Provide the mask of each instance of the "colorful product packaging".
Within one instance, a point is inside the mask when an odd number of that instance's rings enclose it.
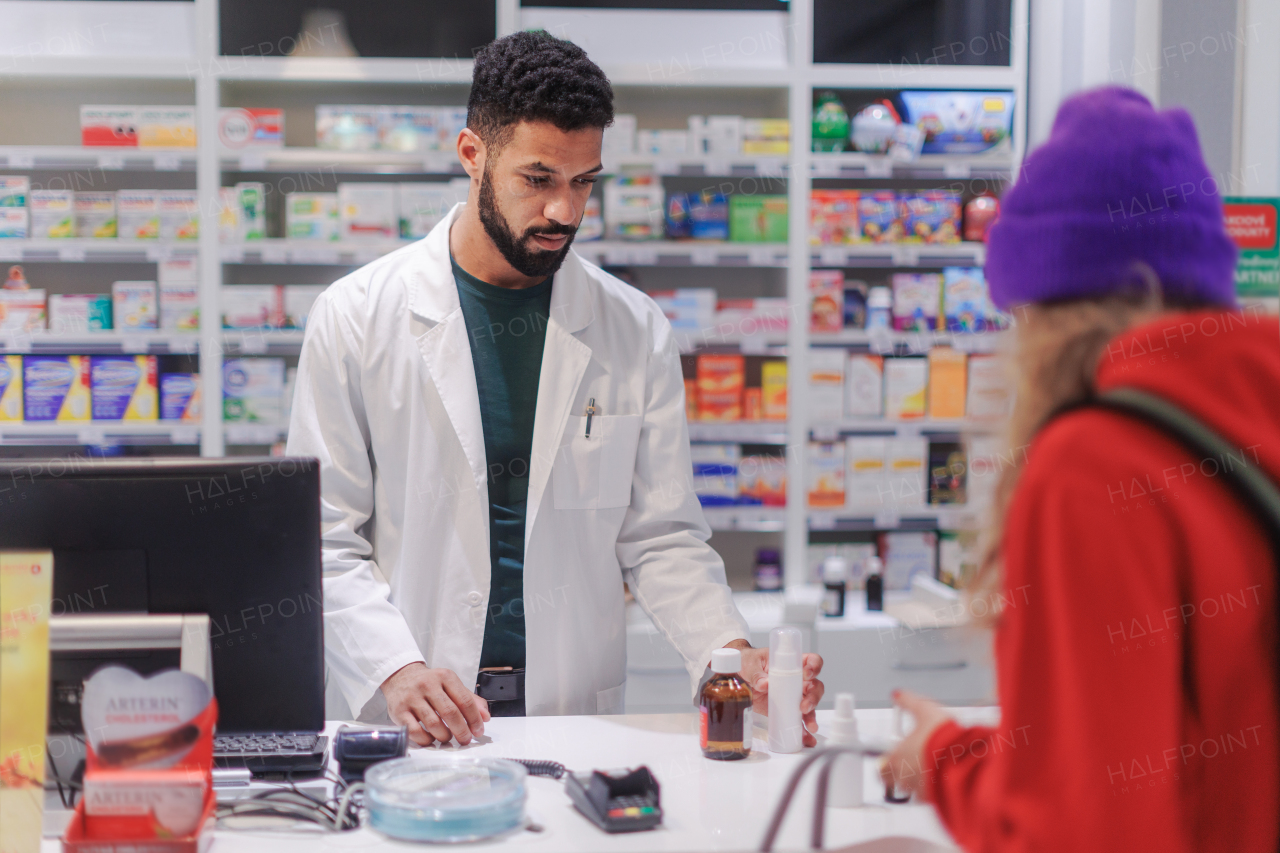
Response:
[[[33,239],[56,239],[73,238],[76,234],[75,219],[74,193],[68,190],[32,190],[29,196],[30,232]]]
[[[74,211],[75,233],[79,238],[100,239],[115,239],[118,235],[116,208],[116,193],[109,191],[78,192],[74,193]]]
[[[115,329],[122,332],[157,329],[158,322],[157,285],[155,281],[117,281],[112,284],[112,312]]]
[[[749,155],[788,155],[790,150],[790,123],[788,119],[778,119],[745,119],[742,123],[742,153]]]
[[[843,442],[810,442],[808,446],[807,472],[808,476],[807,503],[810,508],[826,508],[843,507],[846,502],[845,479],[845,446]]]
[[[23,357],[23,405],[25,421],[89,421],[91,417],[89,370],[89,356],[71,355],[28,355]]]
[[[717,330],[732,331],[744,336],[749,336],[769,332],[783,332],[787,331],[790,309],[785,298],[777,297],[754,297],[756,298],[718,299],[716,305],[715,326]]]
[[[0,208],[22,208],[26,207],[30,189],[30,178],[26,176],[0,175]]]
[[[327,149],[364,151],[376,149],[378,139],[378,106],[341,105],[316,105],[316,147]]]
[[[745,128],[745,119],[740,115],[716,115],[704,116],[689,116],[687,123],[690,145],[690,153],[714,157],[734,156],[742,152]]]
[[[199,206],[197,190],[157,190],[157,208],[160,224],[160,239],[168,241],[193,241],[199,238]]]
[[[743,420],[750,421],[760,421],[764,419],[763,408],[763,390],[758,387],[746,387],[743,393]]]
[[[29,212],[26,207],[0,207],[0,238],[25,239],[29,236]]]
[[[730,240],[737,242],[761,242],[784,243],[788,240],[788,205],[786,195],[757,195],[735,194],[729,198],[729,226]]]
[[[123,189],[116,192],[116,202],[118,237],[125,240],[144,239],[153,240],[160,238],[159,191],[144,189]]]
[[[664,233],[665,190],[658,176],[648,173],[618,175],[605,181],[603,211],[607,239],[635,240],[660,239]]]
[[[840,245],[860,242],[862,238],[858,215],[859,191],[842,189],[813,189],[810,196],[810,244],[815,245]]]
[[[200,323],[199,289],[198,282],[198,261],[194,258],[172,258],[159,262],[158,267],[158,291],[160,311],[160,328],[168,331],[191,332],[198,331]]]
[[[967,353],[947,347],[935,347],[930,350],[928,356],[928,411],[931,418],[964,418],[967,387]]]
[[[850,353],[845,372],[845,413],[852,418],[874,417],[882,417],[884,413],[884,360],[883,356],[857,353]]]
[[[743,390],[745,383],[745,360],[741,354],[702,354],[697,357],[697,402],[699,421],[736,421],[742,418]]]
[[[398,185],[399,209],[399,236],[405,239],[422,239],[446,216],[455,204],[466,202],[470,186],[470,178],[458,178],[445,183],[402,183]],[[582,230],[580,226],[578,239],[582,239]]]
[[[345,182],[338,185],[338,199],[340,234],[343,239],[393,239],[399,236],[399,218],[396,200],[396,185],[388,183],[367,183]]]
[[[896,531],[879,533],[879,549],[883,560],[884,590],[909,590],[913,578],[918,574],[931,578],[936,576],[937,531]]]
[[[867,318],[869,286],[865,281],[855,280],[845,280],[843,294],[844,300],[843,323],[846,328],[862,329],[866,327]]]
[[[0,422],[21,422],[23,418],[23,410],[22,355],[0,355]]]
[[[809,349],[808,367],[809,373],[809,404],[811,421],[822,423],[836,423],[842,419],[844,411],[845,368],[848,356],[843,348],[829,347],[819,347]]]
[[[290,239],[334,241],[339,240],[338,197],[336,193],[318,193],[290,193],[286,195],[285,205],[286,237]]]
[[[223,412],[225,421],[236,423],[246,422],[276,424],[281,423],[283,411],[283,395],[285,380],[285,360],[278,358],[244,358],[227,360],[223,366]]]
[[[80,112],[81,146],[103,146],[136,147],[138,143],[138,108],[133,106],[115,106],[81,105]]]
[[[846,478],[845,482],[846,504],[849,508],[874,512],[891,503],[889,499],[891,494],[886,481],[887,438],[874,436],[851,436],[845,440]]]
[[[671,193],[667,199],[667,209],[666,230],[667,236],[674,239],[687,238],[709,240],[725,240],[729,239],[728,210],[728,198],[720,193],[704,192],[700,193]]]
[[[844,327],[844,273],[839,270],[815,270],[810,273],[809,282],[810,308],[810,331],[816,333],[839,333]]]
[[[962,504],[966,503],[966,480],[967,464],[963,443],[952,441],[935,441],[929,445],[928,488],[928,504],[933,505]]]
[[[50,662],[49,621],[52,602],[53,555],[51,551],[0,551],[0,634],[4,640],[4,664],[0,669],[0,753],[4,758],[4,772],[0,774],[0,841],[6,853],[37,853],[41,850]]]
[[[422,106],[379,106],[377,124],[379,149],[407,152],[433,150],[438,137],[437,126],[438,115],[435,108]]]
[[[265,207],[266,186],[261,182],[240,182],[235,185],[232,200],[234,206],[238,239],[242,241],[253,241],[266,239]]]
[[[787,362],[782,360],[772,360],[761,363],[761,403],[762,415],[765,420],[785,420],[787,416]]]
[[[695,494],[702,506],[724,506],[738,503],[738,483],[737,476],[741,445],[726,443],[692,443],[690,447],[693,470],[693,486]]]
[[[990,195],[980,195],[971,199],[963,207],[963,239],[967,241],[986,242],[987,235],[991,227],[999,216],[1000,206],[999,200]]]
[[[670,129],[658,130],[641,129],[636,132],[636,153],[660,156],[683,156],[691,153],[690,140],[688,132],[684,130],[674,130]]]
[[[179,147],[192,148],[196,147],[196,123],[195,108],[191,106],[142,106],[137,108],[137,146],[142,147],[155,147],[168,148]]]
[[[46,291],[42,289],[27,289],[25,290],[0,290],[0,332],[13,332],[36,333],[43,331],[46,325]]]
[[[901,95],[908,122],[918,127],[925,135],[922,151],[926,154],[972,154],[988,151],[1009,137],[1011,132],[1015,97],[1013,92],[935,91],[905,91]]]
[[[960,193],[949,190],[925,190],[905,195],[900,199],[903,219],[903,235],[901,239],[907,242],[920,242],[932,244],[960,242],[961,220]]]
[[[712,288],[682,288],[668,291],[656,291],[649,294],[670,323],[674,331],[690,334],[704,334],[711,330],[716,320],[717,292]]]
[[[177,421],[188,423],[198,423],[201,418],[201,376],[197,373],[167,373],[161,375],[159,384],[160,420]]]
[[[112,297],[107,294],[51,294],[48,299],[48,327],[50,332],[56,334],[82,334],[91,332],[110,331],[112,327]]]
[[[235,284],[223,286],[221,298],[223,328],[244,330],[280,328],[283,319],[282,290],[278,285]]]
[[[90,390],[92,419],[96,421],[156,421],[159,414],[157,379],[157,360],[155,356],[144,355],[90,356]]]
[[[887,418],[906,419],[923,417],[926,413],[926,395],[928,380],[928,361],[924,358],[890,358],[885,360],[885,414]]]
[[[743,456],[739,464],[739,503],[751,505],[778,506],[786,506],[787,467],[785,458],[779,456],[763,455]]]
[[[894,328],[901,331],[930,331],[940,327],[943,276],[935,273],[894,273],[892,279]]]
[[[621,155],[630,155],[635,153],[635,136],[637,129],[637,117],[633,114],[615,113],[613,123],[604,129],[602,144],[602,153],[606,158]]]
[[[888,243],[902,241],[904,234],[898,195],[894,190],[881,190],[867,191],[860,192],[858,203],[858,220],[863,241],[875,243]]]
[[[239,222],[238,199],[238,193],[234,187],[221,187],[219,193],[218,232],[219,242],[225,244],[238,242],[241,238]]]
[[[894,437],[886,440],[886,474],[888,489],[893,505],[899,509],[911,509],[923,507],[926,503],[927,493],[927,469],[929,442],[927,438],[918,437]]]
[[[327,289],[327,285],[285,285],[283,289],[283,328],[305,329],[308,317],[316,300],[323,291]]]
[[[982,268],[968,268],[950,267],[943,270],[943,301],[946,329],[955,332],[982,332],[998,326],[998,313],[991,301]]]
[[[220,144],[229,149],[278,149],[284,147],[284,110],[277,108],[221,108],[219,112],[218,132]]]
[[[968,376],[966,410],[970,418],[997,420],[1008,416],[1012,405],[1012,397],[1009,380],[1002,360],[996,356],[975,354],[968,359]]]

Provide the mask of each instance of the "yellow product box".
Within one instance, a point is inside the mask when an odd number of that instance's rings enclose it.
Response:
[[[90,357],[77,355],[28,355],[23,357],[23,408],[25,421],[89,421],[91,417],[89,374]]]
[[[19,422],[23,420],[22,367],[22,357],[18,355],[0,355],[0,422]]]
[[[787,361],[766,361],[761,366],[762,413],[765,420],[785,420],[787,416]]]
[[[787,155],[790,150],[790,122],[786,119],[746,119],[743,123],[743,132],[742,153],[758,155]]]
[[[935,347],[928,353],[928,411],[931,418],[963,418],[965,413],[967,374],[967,353],[947,347]]]
[[[0,850],[4,853],[38,853],[41,848],[49,669],[49,617],[52,590],[53,556],[50,551],[30,552],[0,552],[0,732]]]
[[[885,404],[885,416],[889,418],[904,419],[924,417],[926,413],[928,374],[928,362],[925,358],[906,357],[902,358],[886,358],[884,364]]]
[[[195,108],[191,106],[143,106],[137,108],[137,147],[196,147],[196,129]]]

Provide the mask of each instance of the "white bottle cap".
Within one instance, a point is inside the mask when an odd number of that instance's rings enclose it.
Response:
[[[883,574],[883,563],[880,557],[873,555],[866,558],[863,575],[865,577],[874,574]]]
[[[848,578],[848,564],[845,558],[837,555],[825,557],[822,567],[822,578],[825,583],[845,583]]]
[[[836,695],[834,718],[824,728],[829,742],[836,745],[853,745],[859,742],[857,722],[855,712],[855,698],[853,693],[841,693]]]
[[[889,288],[881,286],[871,287],[868,293],[867,303],[868,307],[879,308],[890,308],[892,305],[892,294]]]
[[[802,639],[800,631],[794,627],[786,626],[772,628],[770,635],[770,648],[769,667],[770,671],[779,670],[797,670],[801,669]]]
[[[713,672],[720,674],[734,674],[740,672],[742,664],[740,650],[733,648],[720,648],[712,651],[711,658],[711,668]]]

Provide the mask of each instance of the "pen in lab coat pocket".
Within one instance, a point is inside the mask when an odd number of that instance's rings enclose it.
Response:
[[[584,438],[589,440],[590,436],[592,418],[596,413],[595,403],[594,398],[591,398],[585,411],[586,417]]]

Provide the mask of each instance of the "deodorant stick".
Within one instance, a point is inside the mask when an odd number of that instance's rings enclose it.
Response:
[[[795,627],[777,627],[771,630],[768,669],[768,745],[772,753],[796,753],[803,747],[803,732],[800,704],[802,692],[801,646],[802,634]]]

